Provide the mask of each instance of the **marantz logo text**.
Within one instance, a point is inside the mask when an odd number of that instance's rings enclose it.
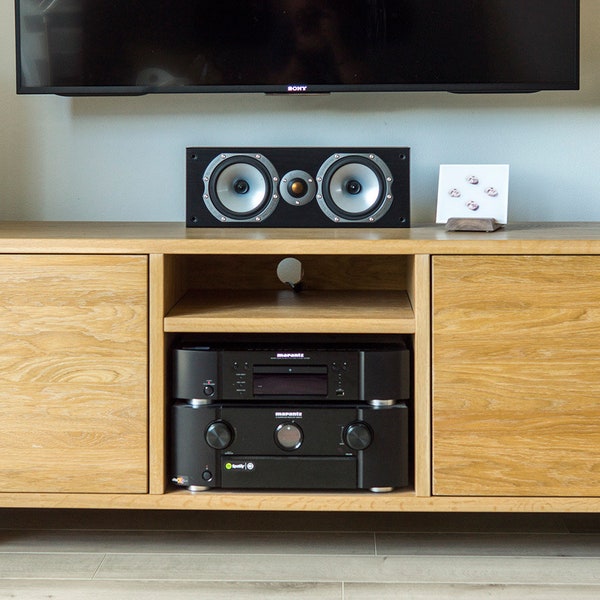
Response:
[[[293,358],[291,359],[298,358],[303,358],[305,357],[304,353],[299,352],[297,353],[278,353],[276,354],[276,358],[280,359],[281,358]]]
[[[306,92],[308,87],[307,85],[288,85],[287,90],[289,92]]]
[[[302,418],[303,414],[302,411],[276,411],[275,414],[275,418]]]

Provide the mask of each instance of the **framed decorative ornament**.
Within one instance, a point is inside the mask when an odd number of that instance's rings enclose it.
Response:
[[[460,230],[469,230],[469,223],[474,230],[482,230],[481,223],[485,221],[501,225],[507,223],[508,203],[509,164],[445,164],[440,166],[439,177],[436,222],[448,224],[451,220],[455,225],[459,220],[463,225]],[[485,226],[483,230],[490,230]]]

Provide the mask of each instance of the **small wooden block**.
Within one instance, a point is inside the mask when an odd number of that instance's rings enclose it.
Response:
[[[449,218],[445,227],[446,231],[469,231],[492,232],[497,230],[503,227],[502,223],[498,223],[494,218]]]

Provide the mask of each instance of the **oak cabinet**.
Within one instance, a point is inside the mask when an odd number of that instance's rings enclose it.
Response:
[[[145,493],[147,489],[147,256],[32,255],[1,255],[0,261],[0,492]]]
[[[600,496],[600,256],[515,256],[433,256],[433,398],[433,493],[437,495],[470,496]]]
[[[396,230],[187,229],[184,224],[78,223],[0,223],[0,507],[212,510],[428,512],[439,511],[600,512],[600,224],[510,226],[489,234],[446,232],[438,226]],[[196,494],[169,485],[170,351],[182,333],[195,337],[248,339],[265,334],[280,339],[343,337],[348,340],[406,338],[412,347],[413,379],[410,426],[411,472],[409,487],[378,495],[367,491],[303,490],[213,490]],[[304,289],[297,294],[278,278],[278,266],[286,257],[301,260]]]

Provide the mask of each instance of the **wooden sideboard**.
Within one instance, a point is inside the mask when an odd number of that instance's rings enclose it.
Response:
[[[396,230],[188,229],[180,223],[0,223],[0,415],[0,507],[341,511],[600,511],[600,224],[527,224],[510,226],[492,233],[450,233],[438,226]],[[204,335],[300,334],[403,335],[411,337],[414,360],[413,429],[414,434],[413,471],[410,488],[389,492],[209,491],[195,494],[170,486],[168,474],[168,354],[173,340],[181,333]],[[277,264],[287,256],[302,260],[304,291],[295,294],[276,277]]]

